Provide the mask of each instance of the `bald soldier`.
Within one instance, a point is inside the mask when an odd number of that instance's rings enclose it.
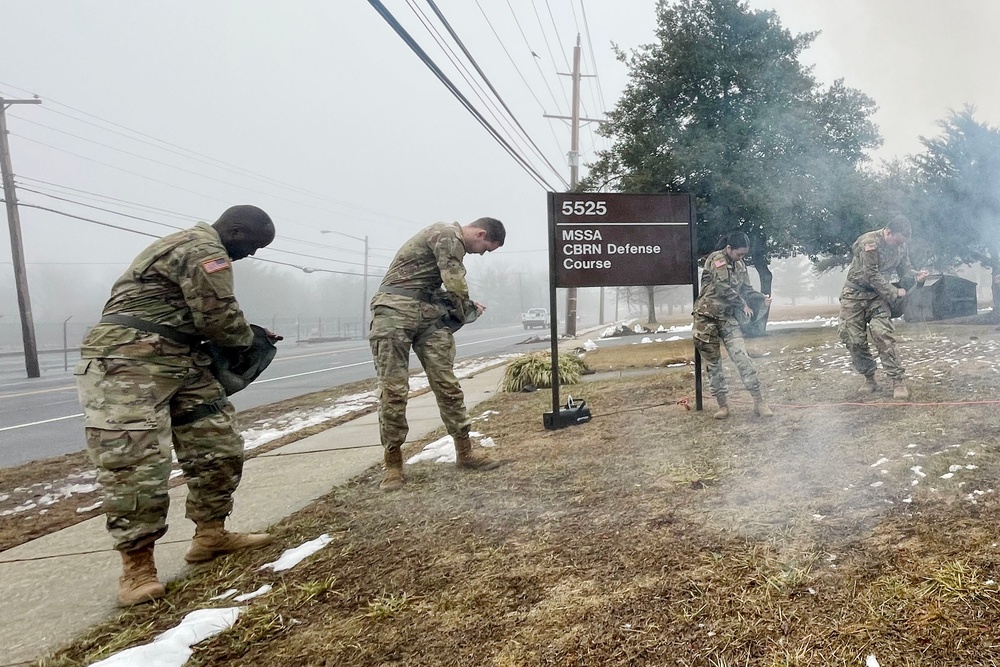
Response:
[[[462,325],[473,322],[486,308],[470,299],[463,260],[466,254],[484,254],[500,248],[505,240],[505,230],[501,221],[486,217],[465,225],[457,223],[437,223],[422,230],[404,244],[396,254],[371,304],[372,318],[369,340],[378,377],[380,438],[383,446],[386,473],[379,487],[386,492],[401,489],[404,481],[401,447],[408,433],[406,407],[409,389],[409,355],[412,348],[425,371],[446,429],[455,442],[457,468],[468,470],[484,470],[496,467],[497,463],[472,450],[469,434],[471,422],[466,411],[462,390],[453,370],[456,352],[453,334]]]
[[[235,298],[232,264],[271,243],[276,233],[270,217],[258,207],[244,205],[228,208],[213,225],[203,223],[160,239],[142,251],[113,287],[100,323],[88,332],[81,349],[81,361],[75,371],[85,416],[86,450],[99,472],[107,528],[123,561],[117,601],[123,607],[164,597],[165,588],[158,579],[153,554],[155,543],[167,530],[168,490],[172,446],[189,485],[185,515],[196,523],[196,532],[184,560],[196,564],[230,552],[270,544],[271,535],[231,533],[224,528],[243,467],[243,441],[235,423],[235,410],[209,369],[210,359],[198,346],[206,340],[226,348],[247,348],[255,337]]]
[[[858,391],[862,394],[870,394],[879,390],[875,377],[876,363],[871,353],[868,340],[869,331],[877,348],[883,369],[892,382],[894,399],[909,399],[909,391],[904,381],[904,369],[896,351],[891,309],[891,304],[906,297],[906,290],[895,286],[892,282],[894,273],[900,281],[913,280],[922,284],[928,274],[927,270],[915,271],[909,261],[906,244],[911,235],[911,225],[907,218],[901,215],[893,218],[884,228],[862,234],[852,246],[852,261],[840,298],[840,339],[849,350],[854,369],[864,376],[864,382]]]

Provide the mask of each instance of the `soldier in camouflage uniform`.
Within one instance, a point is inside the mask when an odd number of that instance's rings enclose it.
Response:
[[[483,306],[470,300],[463,259],[467,253],[482,254],[495,250],[504,244],[505,230],[501,222],[492,218],[481,218],[467,225],[457,223],[437,223],[422,230],[404,244],[396,254],[371,303],[372,317],[369,340],[378,377],[380,438],[385,451],[386,474],[379,487],[387,491],[399,490],[404,483],[401,447],[407,435],[406,407],[409,389],[409,355],[412,348],[424,369],[437,401],[442,420],[455,442],[457,468],[477,470],[490,469],[498,464],[473,451],[468,434],[471,422],[466,411],[462,390],[454,373],[455,347],[453,334],[459,327],[476,319],[484,310]]]
[[[906,244],[911,234],[911,225],[905,217],[897,216],[891,220],[885,228],[865,233],[856,240],[852,248],[853,258],[840,298],[840,339],[850,352],[853,368],[866,378],[858,393],[871,394],[879,389],[875,379],[876,365],[869,346],[868,337],[869,332],[876,345],[883,368],[893,383],[893,398],[906,400],[910,392],[903,381],[904,371],[895,348],[895,340],[890,305],[906,296],[906,290],[892,284],[892,274],[896,273],[900,281],[915,280],[922,283],[928,275],[927,271],[915,271],[909,261]]]
[[[754,401],[754,413],[758,416],[772,417],[773,413],[763,400],[757,373],[747,352],[739,320],[754,316],[747,300],[755,297],[763,302],[765,306],[770,305],[770,296],[761,294],[751,287],[743,257],[748,253],[749,239],[743,232],[733,232],[725,236],[725,246],[706,257],[702,275],[700,293],[694,307],[693,335],[695,347],[705,361],[710,382],[710,390],[720,408],[713,414],[716,419],[728,418],[727,384],[721,361],[721,344],[725,346],[730,358],[736,366],[744,385],[752,394]]]
[[[247,347],[254,336],[234,296],[231,262],[251,255],[274,240],[274,226],[265,211],[246,205],[229,208],[212,226],[204,223],[159,239],[139,254],[113,287],[100,323],[88,332],[81,349],[81,361],[75,371],[85,416],[85,430],[88,454],[98,468],[107,527],[124,563],[117,600],[124,607],[164,596],[164,587],[157,577],[153,556],[154,542],[167,531],[168,485],[172,446],[188,482],[187,516],[197,524],[196,535],[184,559],[200,563],[222,553],[265,545],[271,541],[270,535],[246,535],[225,531],[223,522],[232,510],[232,495],[242,477],[243,441],[234,421],[236,412],[208,367],[211,359],[197,347],[203,339],[224,347]]]

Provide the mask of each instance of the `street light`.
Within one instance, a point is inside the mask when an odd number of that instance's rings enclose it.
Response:
[[[320,234],[327,234],[332,233],[363,242],[364,246],[363,275],[363,293],[361,305],[362,310],[360,319],[361,327],[359,334],[363,338],[365,334],[368,314],[368,299],[367,301],[368,287],[369,236],[359,237],[348,234],[335,230],[320,230]]]

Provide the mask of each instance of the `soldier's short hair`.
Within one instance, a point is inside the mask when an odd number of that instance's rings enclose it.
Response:
[[[910,221],[905,216],[900,214],[893,217],[886,226],[893,234],[904,236],[908,238],[912,236],[912,229]]]
[[[469,226],[485,230],[487,240],[498,244],[498,246],[503,246],[506,234],[504,226],[502,222],[494,218],[488,217],[482,217],[469,224]]]
[[[745,248],[749,248],[749,238],[744,232],[738,231],[731,231],[722,237],[721,245],[719,249],[723,249],[728,246],[734,249]]]

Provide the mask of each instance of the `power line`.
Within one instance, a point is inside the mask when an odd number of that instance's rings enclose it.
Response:
[[[203,218],[179,213],[142,204],[78,189],[24,176],[18,176],[19,180],[23,179],[73,191],[78,197],[92,195],[94,199],[103,197],[120,203],[114,205],[146,208],[194,222],[203,221]],[[314,247],[330,249],[345,253],[363,255],[362,250],[339,247],[296,238],[282,234],[280,240],[298,243]],[[126,215],[119,212],[91,205],[68,198],[63,201],[120,215]],[[61,197],[46,192],[32,189],[20,184],[21,189],[57,199]],[[150,222],[156,222],[145,218],[131,216],[138,220]],[[346,235],[353,239],[358,237]],[[59,195],[65,194],[57,190]],[[181,229],[176,226],[172,229]],[[157,222],[156,224],[166,224]]]
[[[568,189],[569,185],[547,158],[543,154],[541,150],[530,137],[524,128],[479,65],[437,6],[433,0],[427,0],[428,3],[468,59],[514,122],[534,148],[537,154],[544,160],[546,164]]]
[[[454,85],[433,61],[413,39],[379,0],[369,0],[369,2],[384,19],[410,48],[447,88],[491,135],[525,170],[540,185],[550,191],[555,190],[530,164],[507,143],[482,115]]]
[[[381,219],[390,218],[413,224],[422,223],[397,216],[381,213],[346,201],[333,198],[266,176],[183,147],[106,119],[46,97],[46,101],[142,137],[153,140],[155,144],[115,131],[45,106],[47,111],[61,115],[78,122],[90,125],[107,132],[114,133],[132,140],[150,145],[161,150],[166,150],[190,159],[201,161],[195,158],[202,158],[216,164],[211,166],[219,167],[261,180],[323,200],[378,216]],[[0,84],[31,94],[31,91],[1,81]],[[156,144],[161,144],[184,152],[178,153]]]
[[[541,110],[543,115],[546,114],[545,108],[522,72],[493,25],[492,21],[488,17],[478,0],[476,0],[476,4],[501,47],[530,94],[536,102]],[[562,145],[555,133],[551,123],[546,123],[547,126],[557,146],[561,147]],[[558,104],[550,87],[549,92],[557,109]],[[543,82],[548,88],[548,82],[543,78]]]
[[[32,123],[59,133],[118,152],[199,177],[203,179],[220,183],[225,185],[257,194],[261,194],[258,189],[243,185],[174,165],[81,136],[37,123]],[[270,193],[267,196],[283,201],[302,206],[337,216],[343,215],[335,211],[298,200]],[[43,142],[20,135],[13,135],[33,142],[114,168],[121,169],[109,164],[49,145]],[[125,170],[135,175],[141,175],[136,172]],[[170,185],[162,181],[155,180],[166,185]],[[298,222],[306,226],[304,222]]]
[[[168,210],[144,204],[67,186],[19,174],[15,180],[22,181],[26,180],[39,185],[34,187],[48,186],[55,189],[60,194],[64,194],[61,190],[66,190],[86,199],[94,199],[102,203],[110,201],[121,207],[150,210],[168,216],[191,221],[199,221],[200,217]]]
[[[534,53],[524,31],[510,2],[510,0],[506,0],[506,3],[529,52]],[[541,68],[536,59],[532,58],[533,63],[538,70],[539,74],[549,91],[554,103],[558,106],[558,102],[555,97]],[[566,95],[565,89],[561,86],[558,86],[564,98],[564,102],[569,106],[569,101]]]
[[[510,119],[504,116],[494,99],[489,96],[465,64],[458,56],[424,12],[415,4],[415,0],[406,0],[408,5],[414,14],[434,40],[479,100],[485,107],[487,112],[504,132],[505,136],[521,150],[526,148],[522,137],[518,135]],[[544,155],[538,152],[543,161],[547,161]]]
[[[72,204],[116,215],[165,227],[178,232],[184,228],[158,221],[88,204],[22,187],[23,191],[30,192]],[[314,255],[268,246],[267,250],[275,252],[332,262],[351,265],[364,266],[364,263]],[[59,214],[57,210],[38,206],[31,207]],[[76,216],[80,219],[102,224],[97,221]],[[374,266],[371,268],[384,269],[388,267]],[[127,229],[119,227],[114,227],[120,229]]]

